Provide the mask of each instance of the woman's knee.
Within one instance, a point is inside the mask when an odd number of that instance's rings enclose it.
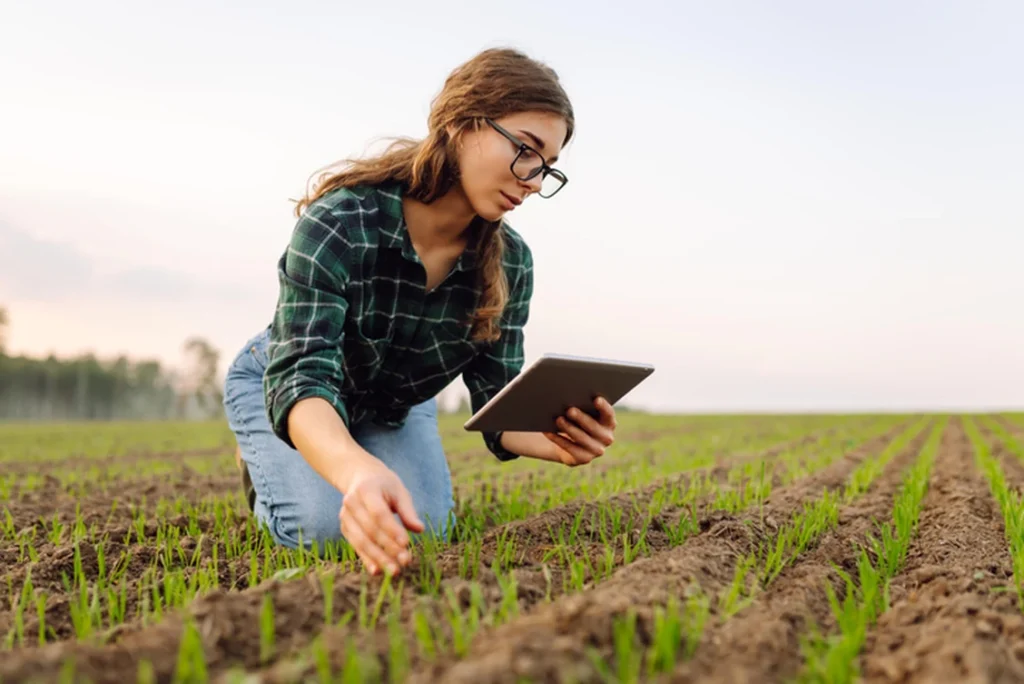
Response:
[[[296,549],[301,545],[308,550],[315,543],[323,550],[325,543],[335,543],[344,540],[340,527],[341,496],[319,495],[311,493],[291,503],[264,508],[263,518],[276,542],[289,548]]]
[[[262,507],[256,514],[266,525],[275,542],[292,549],[297,549],[301,545],[308,550],[315,544],[323,551],[326,544],[334,544],[347,541],[341,531],[340,511],[343,498],[340,494],[336,496],[310,496],[287,506]],[[423,532],[409,531],[410,540],[415,544],[421,544],[426,539],[445,541],[450,539],[454,530],[456,519],[454,505],[447,499],[421,502],[416,511],[424,526]],[[400,517],[395,513],[395,519],[402,525]]]
[[[310,497],[309,501],[285,511],[278,510],[267,515],[265,519],[270,532],[277,543],[296,550],[300,544],[308,550],[315,542],[322,550],[327,542],[332,544],[347,541],[341,532],[340,501],[333,498],[329,500],[316,500]],[[426,538],[446,541],[451,537],[456,519],[454,507],[441,502],[429,502],[433,504],[416,510],[425,529],[421,532],[410,531],[409,536],[414,543],[421,543]],[[396,513],[395,518],[401,525],[401,520]]]

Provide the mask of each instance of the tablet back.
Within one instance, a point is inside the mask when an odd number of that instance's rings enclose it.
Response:
[[[600,415],[592,401],[598,396],[603,396],[613,405],[654,371],[653,367],[645,364],[554,354],[545,354],[504,388],[465,424],[465,429],[476,431],[558,431],[554,420],[574,406],[595,417]]]

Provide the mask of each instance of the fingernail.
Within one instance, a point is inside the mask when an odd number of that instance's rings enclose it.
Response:
[[[411,559],[410,553],[404,551],[399,554],[399,560],[403,565],[409,563]]]

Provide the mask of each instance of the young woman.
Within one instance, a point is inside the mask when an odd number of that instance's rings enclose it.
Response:
[[[533,288],[532,251],[503,217],[533,194],[551,198],[567,181],[553,165],[574,131],[574,112],[554,70],[514,50],[491,48],[450,73],[430,112],[428,137],[420,141],[401,140],[377,158],[351,161],[345,170],[322,177],[319,186],[296,206],[298,221],[278,266],[279,300],[271,324],[243,347],[227,370],[224,401],[251,510],[278,543],[289,547],[346,538],[370,572],[397,572],[411,561],[408,532],[448,535],[454,506],[450,476],[437,425],[436,394],[462,374],[476,411],[522,370],[525,327]],[[558,433],[485,433],[483,442],[498,459],[507,460],[523,456],[575,466],[588,463],[613,442],[616,419],[612,406],[598,398],[599,421],[573,409],[562,419]]]

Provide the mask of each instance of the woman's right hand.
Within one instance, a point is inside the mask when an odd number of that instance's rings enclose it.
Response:
[[[411,561],[407,529],[417,533],[424,531],[424,525],[416,513],[411,496],[396,473],[378,461],[361,465],[350,474],[343,496],[343,501],[339,516],[341,532],[371,573],[376,574],[383,569],[396,574]],[[403,523],[401,525],[395,517],[396,512]]]

